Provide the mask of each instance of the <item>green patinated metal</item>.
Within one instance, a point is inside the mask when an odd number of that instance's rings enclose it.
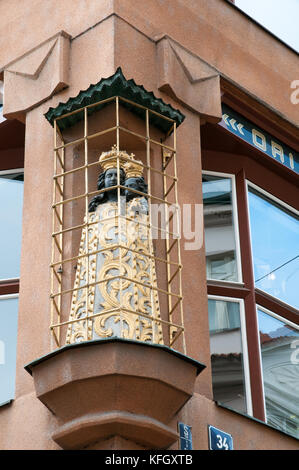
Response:
[[[90,85],[88,89],[80,92],[77,96],[71,98],[65,103],[61,103],[55,108],[50,108],[45,115],[45,117],[53,127],[55,119],[60,118],[57,122],[61,131],[84,119],[84,110],[64,117],[62,116],[90,105],[99,102],[99,104],[88,108],[88,115],[98,111],[109,103],[100,103],[102,101],[117,96],[124,98],[153,111],[171,120],[170,121],[153,113],[150,114],[150,123],[166,133],[172,130],[173,122],[180,125],[186,117],[180,111],[175,109],[169,104],[165,104],[162,99],[155,97],[154,92],[149,92],[141,85],[137,85],[133,79],[127,80],[124,76],[120,66],[113,75],[107,78],[103,78],[96,85]],[[145,110],[139,107],[122,100],[120,100],[120,105],[125,107],[138,116],[145,120]]]

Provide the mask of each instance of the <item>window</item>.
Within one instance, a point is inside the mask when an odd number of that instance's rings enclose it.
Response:
[[[298,438],[298,426],[299,404],[298,396],[299,374],[298,301],[299,263],[298,196],[297,176],[293,167],[288,169],[258,149],[253,149],[229,134],[222,126],[207,123],[201,128],[203,172],[202,181],[204,213],[207,281],[213,394],[215,401],[231,409],[248,414],[280,430]]]
[[[20,268],[20,260],[22,225],[23,187],[24,175],[23,169],[8,170],[0,171],[0,207],[1,229],[0,260],[0,406],[9,402],[14,398],[15,381],[16,359],[17,325],[18,307],[18,299]]]
[[[272,199],[270,195],[257,189],[250,184],[248,187],[248,197],[250,217],[251,238],[254,270],[255,286],[273,296],[294,307],[299,308],[299,299],[297,291],[298,284],[299,262],[299,231],[298,216],[295,211],[287,208],[277,201]]]
[[[7,403],[14,398],[15,381],[16,359],[17,326],[18,300],[18,296],[14,294],[12,295],[4,296],[0,296],[0,406]]]
[[[209,297],[208,305],[209,311],[210,347],[211,354],[212,374],[213,394],[215,400],[227,405],[241,412],[251,413],[250,384],[249,384],[247,351],[246,342],[244,310],[243,302],[237,299],[228,299],[213,297]]]
[[[206,253],[207,279],[211,279],[227,281],[241,281],[241,273],[239,259],[237,224],[235,206],[235,199],[234,178],[228,175],[217,176],[211,173],[205,172],[203,178],[203,192],[204,214],[205,237]]]
[[[25,125],[16,119],[5,119],[2,115],[3,91],[3,84],[0,80],[0,217],[1,223],[0,242],[0,406],[14,399],[16,356],[18,302],[22,225],[22,218],[23,196]]]
[[[22,223],[23,188],[24,175],[23,170],[9,170],[0,172],[0,202],[1,233],[0,256],[1,261],[0,266],[0,279],[12,279],[19,278],[20,270],[20,255],[21,245]]]
[[[299,438],[299,398],[298,394],[299,384],[299,348],[299,327],[258,306],[258,314],[259,332],[261,353],[266,414],[267,423]]]

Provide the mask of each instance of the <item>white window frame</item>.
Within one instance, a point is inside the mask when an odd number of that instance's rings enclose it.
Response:
[[[9,299],[18,298],[19,300],[19,293],[14,293],[12,294],[6,294],[0,295],[0,303],[1,301],[1,300],[5,300]],[[5,405],[9,403],[13,400],[15,399],[15,397],[10,399],[6,402],[2,403],[0,403],[0,408]],[[15,395],[16,378],[16,374],[15,372],[14,383],[14,393]],[[17,338],[16,340],[16,349],[17,347]],[[16,333],[16,335],[18,339],[18,335]],[[19,331],[15,332],[18,333],[18,332]],[[18,316],[18,311],[17,314]]]
[[[17,173],[23,173],[24,175],[24,168],[15,168],[17,169],[1,170],[0,172],[0,176],[5,175]],[[21,278],[18,277],[16,278],[0,278],[0,282],[3,283],[8,281],[9,282],[17,281]],[[2,298],[1,294],[0,297],[1,298]],[[12,295],[14,295],[13,293]]]
[[[252,187],[254,189],[258,192],[270,199],[272,199],[274,202],[283,207],[289,211],[294,213],[295,215],[299,217],[299,211],[294,208],[275,196],[253,183],[249,180],[246,180],[247,186],[247,194],[248,192],[248,187]],[[247,206],[249,208],[248,203]]]
[[[0,175],[9,174],[19,173],[23,172],[24,174],[24,168],[15,168],[17,169],[2,170],[0,171]]]
[[[296,329],[299,331],[299,325],[296,324],[292,322],[264,307],[258,304],[256,304],[256,318],[258,330],[258,336],[260,331],[259,319],[258,310],[262,310],[261,311],[278,320]],[[264,382],[263,371],[262,362],[262,358],[261,345],[259,340],[259,352],[261,368],[262,380],[262,381],[263,403],[266,422],[267,422],[267,415],[265,399]]]
[[[248,348],[247,341],[246,324],[245,309],[244,300],[239,298],[230,297],[215,295],[208,295],[208,300],[215,300],[233,302],[239,303],[240,322],[242,349],[243,359],[244,377],[246,400],[247,415],[253,416],[252,400],[251,393],[250,373],[249,364]]]
[[[231,185],[232,189],[232,215],[234,228],[235,246],[236,259],[237,273],[238,280],[236,281],[219,280],[206,277],[208,281],[213,281],[223,283],[233,284],[240,285],[244,285],[243,281],[242,272],[241,257],[240,244],[239,227],[238,208],[237,203],[236,188],[235,175],[228,173],[218,172],[203,170],[202,173],[204,175],[209,175],[219,177],[230,178],[232,183]]]
[[[254,267],[253,253],[252,246],[252,232],[250,220],[249,200],[248,195],[250,187],[264,196],[271,200],[278,205],[292,213],[299,218],[299,211],[294,208],[278,198],[269,193],[249,180],[246,180],[246,198],[247,212],[249,223],[249,235],[251,251],[252,265]],[[270,297],[276,299],[280,302],[284,303],[288,307],[293,309],[297,307],[295,307],[280,299],[268,293],[262,289],[259,289],[255,284],[255,289],[257,289],[262,292],[263,292]]]

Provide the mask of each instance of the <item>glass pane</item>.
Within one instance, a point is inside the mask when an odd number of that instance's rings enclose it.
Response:
[[[15,384],[16,356],[17,326],[18,302],[18,298],[1,299],[0,296],[0,405],[14,398]]]
[[[0,102],[0,123],[4,121],[5,119],[3,116],[3,106]]]
[[[20,273],[20,256],[21,246],[22,224],[23,187],[23,173],[15,173],[13,174],[0,174],[0,209],[1,231],[0,257],[1,261],[0,266],[0,279],[18,278]]]
[[[249,192],[249,202],[252,248],[255,282],[256,287],[285,302],[299,309],[299,298],[298,294],[299,276],[299,229],[298,218],[269,199],[250,189]]]
[[[210,347],[211,354],[212,376],[213,390],[214,400],[226,405],[238,411],[247,412],[243,359],[240,317],[240,306],[239,302],[233,302],[209,299],[208,303],[209,311]]]
[[[279,429],[289,433],[299,438],[299,330],[292,327],[258,309],[259,331],[262,358],[263,376],[267,423],[272,425]]]
[[[205,237],[207,276],[208,279],[224,280],[231,281],[238,281],[236,258],[236,245],[234,229],[232,197],[232,183],[231,178],[227,178],[207,175],[203,175],[203,192],[204,214]]]

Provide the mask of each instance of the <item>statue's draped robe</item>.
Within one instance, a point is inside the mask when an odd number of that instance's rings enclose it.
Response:
[[[114,337],[118,337],[154,343],[163,344],[162,328],[159,303],[155,265],[153,257],[153,245],[148,225],[147,202],[144,198],[138,197],[125,204],[125,217],[117,217],[119,208],[117,202],[108,202],[98,205],[95,211],[88,214],[88,239],[86,239],[86,226],[82,231],[74,288],[71,303],[71,309],[67,331],[66,344],[95,339]],[[80,320],[86,316],[87,310],[87,293],[88,295],[88,315],[101,314],[91,319]]]

